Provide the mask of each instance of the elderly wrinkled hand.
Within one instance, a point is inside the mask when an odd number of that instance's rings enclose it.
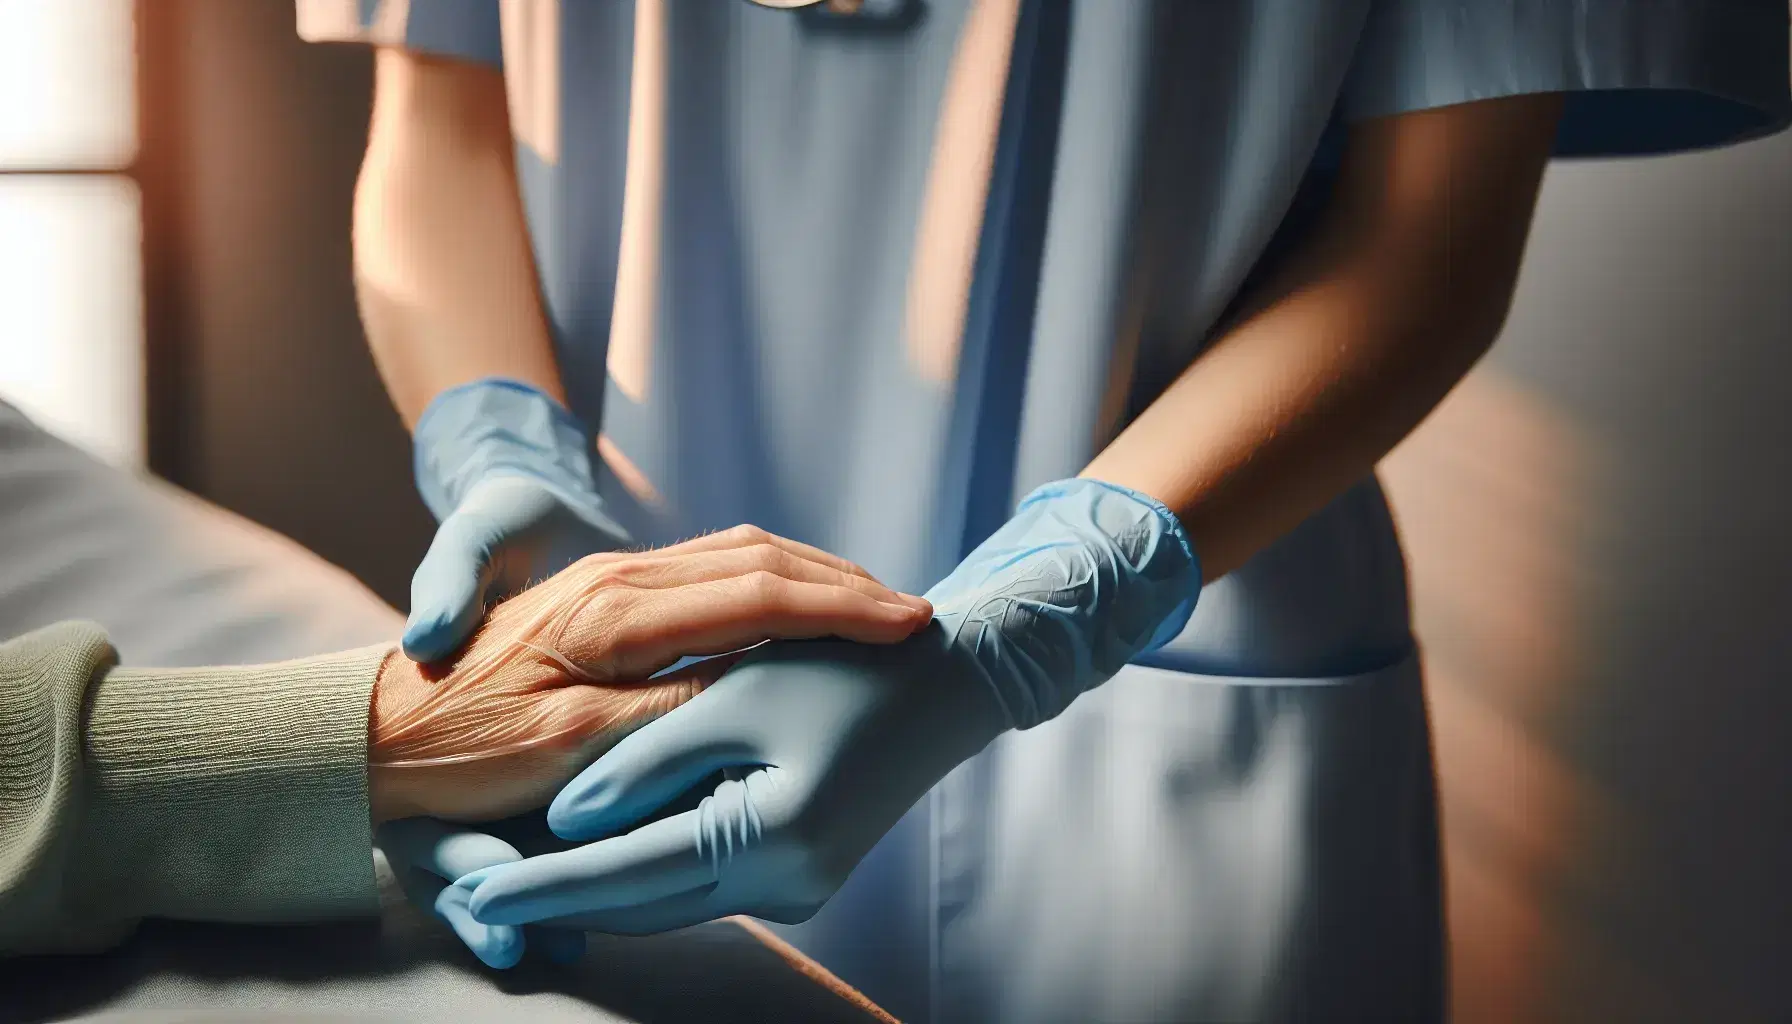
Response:
[[[421,666],[395,653],[387,660],[376,683],[369,727],[369,792],[382,846],[414,897],[448,920],[486,962],[504,965],[522,951],[516,929],[488,929],[454,916],[455,893],[442,893],[443,883],[474,868],[521,858],[513,846],[489,836],[440,823],[495,821],[543,806],[560,786],[627,733],[689,700],[734,663],[735,657],[715,657],[655,676],[689,656],[727,655],[768,639],[834,637],[866,644],[889,644],[905,639],[929,622],[932,607],[923,599],[891,591],[849,562],[751,527],[738,528],[649,552],[593,554],[530,590],[498,605],[455,659],[440,666]]]
[[[468,909],[478,922],[500,926],[542,922],[627,934],[659,932],[738,913],[789,923],[805,920],[829,899],[872,846],[941,778],[1008,728],[1029,728],[1060,714],[1076,697],[1176,635],[1187,621],[1201,587],[1201,569],[1185,532],[1169,510],[1143,493],[1080,478],[1042,487],[1022,502],[1014,516],[929,593],[938,613],[935,624],[897,646],[878,648],[843,643],[769,644],[691,701],[618,743],[555,798],[547,822],[563,839],[600,841],[474,872],[452,888],[472,891]],[[653,820],[674,797],[723,770],[732,772],[694,810]]]

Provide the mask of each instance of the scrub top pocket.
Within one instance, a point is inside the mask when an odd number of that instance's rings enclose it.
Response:
[[[1134,666],[1077,701],[1063,716],[1032,731],[1008,734],[934,792],[936,1019],[953,1021],[1426,1020],[1442,1015],[1442,923],[1434,783],[1418,656],[1411,653],[1392,664],[1353,676],[1241,680]]]
[[[1038,1024],[1057,1021],[1424,1020],[1442,1016],[1443,960],[1435,790],[1420,665],[1409,628],[1405,568],[1392,518],[1378,483],[1370,476],[1203,594],[1187,630],[1169,645],[1076,699],[1062,716],[1032,729],[1008,733],[940,783],[877,847],[813,921],[785,930],[793,942],[903,1020]]]

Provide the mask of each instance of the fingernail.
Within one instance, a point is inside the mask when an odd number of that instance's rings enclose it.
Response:
[[[893,609],[899,610],[904,618],[931,617],[933,609],[929,603],[922,599],[902,595],[902,603],[880,602]]]

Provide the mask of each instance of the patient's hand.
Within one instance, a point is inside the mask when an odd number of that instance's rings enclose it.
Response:
[[[931,607],[921,598],[893,593],[851,563],[750,527],[743,527],[650,552],[596,554],[494,608],[464,649],[442,666],[421,666],[394,652],[376,681],[370,724],[370,795],[375,822],[420,815],[467,822],[493,820],[543,806],[560,786],[632,729],[683,703],[726,670],[734,659],[720,656],[656,679],[647,678],[688,655],[724,655],[767,639],[833,636],[868,643],[900,642],[931,620]]]

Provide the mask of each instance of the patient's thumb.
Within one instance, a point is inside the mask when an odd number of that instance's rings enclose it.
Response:
[[[481,524],[453,515],[444,521],[414,575],[411,590],[411,608],[402,642],[404,653],[414,661],[428,663],[441,660],[456,651],[477,626],[484,609],[484,595],[492,576],[491,553],[493,544]]]
[[[732,668],[747,654],[748,649],[677,665],[653,677],[649,682],[656,684],[680,684],[687,688],[688,695],[663,710],[669,710],[711,685]]]
[[[738,659],[738,655],[727,655],[675,669],[641,682],[594,685],[574,684],[557,690],[544,698],[550,704],[551,733],[569,745],[583,745],[589,755],[600,752],[590,746],[596,742],[604,751],[638,728],[684,704],[716,680]]]

